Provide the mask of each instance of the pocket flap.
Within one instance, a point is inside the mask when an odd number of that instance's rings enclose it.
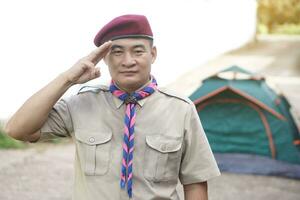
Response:
[[[181,149],[182,143],[181,138],[174,138],[168,137],[161,135],[147,135],[146,138],[146,142],[148,146],[162,153],[168,153],[175,152]]]
[[[90,145],[94,145],[101,144],[105,143],[111,140],[112,136],[112,132],[106,131],[107,132],[99,131],[86,131],[78,130],[80,131],[75,131],[75,135],[76,139],[83,143]]]

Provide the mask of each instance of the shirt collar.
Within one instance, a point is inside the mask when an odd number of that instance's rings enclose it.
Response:
[[[124,103],[124,101],[120,100],[120,99],[113,95],[111,95],[113,99],[113,101],[117,109],[119,109]],[[140,107],[144,107],[143,106],[145,103],[148,97],[137,101],[137,103]]]
[[[115,96],[113,95],[111,95],[113,99],[114,103],[115,104],[117,109],[119,109],[124,103],[124,102]],[[148,98],[147,96],[147,98],[143,98],[143,99],[137,101],[137,102],[140,107],[144,107],[143,106]],[[138,91],[145,87],[147,85],[152,82],[152,76],[151,78],[147,83],[137,90]]]

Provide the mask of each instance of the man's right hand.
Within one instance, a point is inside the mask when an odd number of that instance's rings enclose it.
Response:
[[[68,70],[64,72],[36,93],[29,98],[18,110],[11,118],[7,123],[5,127],[5,132],[12,137],[19,140],[28,141],[35,141],[39,139],[40,135],[40,129],[43,125],[47,119],[50,111],[55,104],[67,90],[72,85],[80,83],[84,83],[88,81],[96,78],[100,76],[100,72],[99,68],[95,68],[96,65],[108,52],[110,50],[111,42],[106,42],[88,55],[80,60]]]
[[[88,55],[87,56],[82,58],[69,69],[63,73],[66,78],[71,85],[77,84],[81,84],[94,79],[100,77],[100,69],[99,67],[95,67],[99,61],[103,59],[103,57],[107,54],[110,49],[111,45],[111,41],[108,41],[103,44]]]

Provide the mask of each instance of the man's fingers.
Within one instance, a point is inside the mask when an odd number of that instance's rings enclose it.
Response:
[[[90,68],[94,68],[95,66],[96,65],[92,62],[88,60],[82,60],[81,63],[89,67]]]
[[[90,61],[96,65],[106,54],[109,50],[112,42],[111,41],[107,41],[109,42],[106,42],[96,49],[89,54],[86,58],[86,59]]]
[[[95,68],[94,72],[95,78],[100,77],[101,73],[100,72],[100,68]]]
[[[92,80],[96,78],[100,77],[100,69],[98,68],[93,68],[93,69],[89,71],[89,80]]]

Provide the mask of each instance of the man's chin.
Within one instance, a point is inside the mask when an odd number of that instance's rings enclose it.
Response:
[[[128,91],[132,92],[137,90],[141,88],[144,85],[139,80],[131,78],[126,78],[128,79],[123,79],[119,86],[123,89],[127,91]]]
[[[136,76],[124,76],[122,79],[122,83],[127,84],[131,84],[129,85],[134,84],[138,84],[139,81]]]

